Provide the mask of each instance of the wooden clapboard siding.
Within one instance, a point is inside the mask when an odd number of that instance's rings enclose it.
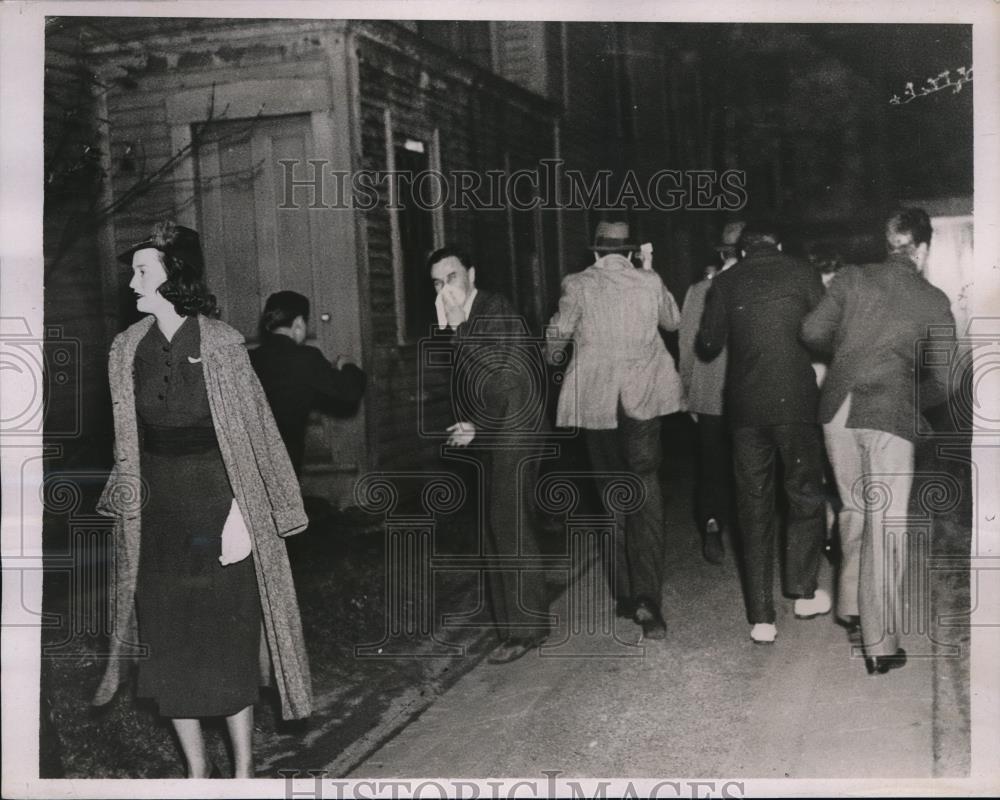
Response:
[[[442,171],[536,168],[540,159],[554,156],[553,123],[556,107],[542,97],[552,94],[552,66],[545,54],[552,28],[530,23],[502,23],[510,44],[502,49],[508,68],[495,75],[450,50],[429,44],[418,35],[416,27],[381,21],[268,20],[118,20],[112,22],[116,40],[95,41],[92,50],[109,75],[128,76],[107,94],[114,197],[125,197],[145,174],[168,165],[190,136],[191,109],[208,102],[207,87],[216,86],[221,97],[233,86],[287,86],[289,95],[308,81],[327,81],[341,89],[330,94],[331,113],[348,129],[335,132],[335,147],[352,149],[346,160],[352,167],[375,171],[387,169],[386,113],[397,136],[415,136],[439,147],[435,155]],[[358,265],[362,295],[354,296],[363,317],[365,366],[371,377],[365,412],[368,416],[369,468],[421,468],[434,460],[442,439],[429,434],[454,422],[446,379],[420,370],[420,347],[415,343],[400,344],[392,232],[383,184],[377,208],[357,213]],[[532,303],[536,294],[558,290],[518,258],[519,250],[534,246],[540,263],[552,261],[555,238],[551,221],[539,223],[528,213],[514,219],[507,211],[444,211],[440,223],[441,241],[470,249],[476,256],[480,285],[508,294],[518,306]],[[190,162],[129,204],[115,219],[113,242],[120,249],[146,235],[152,221],[175,213],[190,224],[198,224],[195,183],[203,175]],[[221,101],[214,111],[219,122],[250,117],[258,110],[245,95],[235,116]],[[262,274],[252,297],[238,299],[245,324],[271,278]],[[262,116],[273,116],[286,97],[261,97]],[[311,431],[307,453],[321,452],[325,443]],[[235,150],[227,156],[235,168],[246,165],[246,157]],[[317,315],[323,302],[313,300]],[[188,108],[181,120],[177,108]],[[511,236],[515,221],[520,234]],[[338,36],[344,44],[330,46]]]
[[[535,168],[540,158],[552,156],[552,110],[528,94],[481,74],[473,84],[458,59],[416,58],[409,46],[393,46],[393,37],[383,31],[366,30],[371,36],[358,38],[363,168],[370,170],[386,170],[386,110],[395,134],[434,138],[440,143],[440,167],[446,174],[455,170],[502,170],[511,162]],[[373,368],[377,396],[369,400],[368,411],[378,430],[376,460],[380,468],[416,468],[436,459],[441,439],[432,435],[454,422],[447,382],[440,376],[420,370],[418,346],[398,344],[392,237],[388,210],[381,206],[366,213],[370,309],[375,357]],[[452,211],[443,215],[445,242],[474,252],[480,284],[516,298],[508,214],[504,211]]]

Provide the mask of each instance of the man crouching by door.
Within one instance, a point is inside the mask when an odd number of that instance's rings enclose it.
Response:
[[[294,291],[285,290],[272,294],[267,299],[260,323],[260,346],[250,353],[250,359],[263,387],[296,473],[301,475],[305,450],[305,442],[309,413],[314,408],[331,411],[339,416],[349,416],[356,413],[366,386],[366,374],[345,355],[339,355],[333,366],[317,348],[306,344],[310,304],[306,297]]]

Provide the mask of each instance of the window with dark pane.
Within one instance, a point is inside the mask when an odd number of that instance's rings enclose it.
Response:
[[[399,181],[399,202],[402,207],[397,212],[398,216],[404,280],[405,334],[407,340],[412,341],[426,335],[436,318],[434,309],[435,293],[425,266],[427,259],[434,249],[433,213],[422,203],[414,180],[404,178]],[[415,178],[430,168],[428,142],[402,136],[394,145],[396,170]],[[424,186],[424,193],[432,198],[434,189]]]

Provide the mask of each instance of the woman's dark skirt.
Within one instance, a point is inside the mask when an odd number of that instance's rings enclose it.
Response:
[[[231,715],[254,703],[258,696],[261,611],[253,557],[224,567],[219,562],[221,534],[234,497],[218,447],[213,441],[206,451],[204,444],[178,448],[182,452],[151,452],[147,444],[142,453],[142,475],[149,495],[142,511],[141,553],[136,595],[140,639],[148,648],[148,655],[139,660],[138,695],[155,699],[162,714],[173,719]]]

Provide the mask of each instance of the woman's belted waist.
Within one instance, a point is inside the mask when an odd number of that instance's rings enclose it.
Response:
[[[141,431],[143,451],[159,455],[190,455],[208,452],[216,448],[218,444],[214,427],[189,427],[163,426],[143,424]]]

